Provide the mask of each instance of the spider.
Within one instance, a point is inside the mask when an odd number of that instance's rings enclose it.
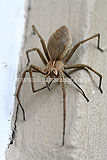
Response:
[[[51,89],[49,88],[52,82],[55,78],[58,78],[62,88],[63,94],[63,132],[62,147],[64,144],[65,131],[66,111],[66,94],[64,80],[64,75],[72,81],[80,91],[81,93],[87,101],[88,103],[89,101],[89,100],[82,89],[73,79],[65,70],[68,69],[88,69],[95,73],[95,74],[99,76],[100,80],[99,81],[99,89],[102,94],[103,92],[101,88],[102,76],[102,75],[88,65],[82,64],[76,64],[68,66],[66,64],[70,59],[79,46],[84,43],[96,37],[98,38],[98,42],[97,47],[102,53],[104,51],[99,47],[100,39],[100,33],[98,33],[94,35],[75,44],[73,48],[71,50],[71,44],[72,44],[71,40],[71,36],[67,27],[66,26],[62,26],[53,33],[49,39],[47,46],[47,48],[45,42],[40,34],[34,25],[32,25],[33,32],[34,36],[36,33],[39,38],[45,54],[45,56],[44,56],[39,48],[35,48],[27,50],[26,53],[27,59],[28,61],[27,66],[29,65],[30,61],[29,57],[29,53],[36,50],[45,66],[45,69],[42,69],[35,65],[31,64],[28,69],[27,69],[23,72],[21,81],[18,88],[16,95],[18,102],[23,112],[23,118],[25,121],[25,113],[19,98],[19,93],[25,77],[27,72],[29,72],[31,81],[31,85],[33,93],[34,93],[43,89],[48,88],[49,91]],[[38,72],[44,75],[45,75],[46,86],[43,87],[39,89],[35,90],[34,85],[32,73],[34,72]],[[49,75],[52,79],[49,84],[47,81],[47,78]]]

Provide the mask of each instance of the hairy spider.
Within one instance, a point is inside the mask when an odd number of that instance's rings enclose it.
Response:
[[[27,66],[28,66],[30,61],[28,53],[33,51],[37,51],[41,59],[45,66],[46,66],[44,70],[34,65],[30,65],[29,68],[24,71],[22,75],[22,79],[18,88],[16,95],[20,106],[23,112],[23,118],[25,121],[25,113],[19,98],[19,93],[25,77],[26,73],[29,72],[31,80],[31,85],[33,93],[34,93],[43,89],[47,88],[50,90],[49,86],[50,86],[52,82],[55,78],[59,78],[59,83],[61,84],[63,93],[63,136],[62,145],[64,145],[65,130],[66,110],[66,94],[64,82],[64,75],[70,79],[76,86],[80,91],[84,97],[87,101],[88,102],[89,100],[82,89],[81,88],[72,78],[65,70],[68,69],[86,69],[86,68],[92,71],[100,77],[99,85],[99,89],[102,94],[101,84],[102,80],[102,75],[95,70],[91,67],[87,65],[83,64],[76,64],[68,66],[66,64],[70,59],[79,46],[87,41],[88,41],[96,37],[98,38],[98,42],[97,47],[99,50],[103,52],[103,50],[99,47],[100,39],[100,33],[98,33],[86,39],[79,42],[71,49],[71,36],[67,27],[65,26],[63,26],[56,30],[57,31],[50,36],[48,43],[46,48],[45,42],[34,25],[32,25],[33,30],[33,34],[37,34],[39,38],[43,48],[45,55],[46,56],[44,56],[39,48],[35,48],[27,50],[26,53],[28,61]],[[34,85],[32,74],[32,72],[38,72],[44,75],[45,75],[46,86],[43,87],[37,90],[35,90]],[[48,85],[48,82],[46,80],[49,75],[52,79],[52,80]]]

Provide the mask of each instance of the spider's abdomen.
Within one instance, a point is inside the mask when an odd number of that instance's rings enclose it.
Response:
[[[58,60],[63,59],[63,58],[66,54],[70,47],[71,43],[71,36],[67,27],[65,26],[63,26],[61,27],[54,32],[49,39],[47,47],[49,53],[53,61],[54,60]]]

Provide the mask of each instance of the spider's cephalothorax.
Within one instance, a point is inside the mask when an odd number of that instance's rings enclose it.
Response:
[[[60,78],[60,74],[64,68],[64,65],[62,61],[57,60],[55,61],[49,61],[49,63],[48,63],[46,68],[47,74],[50,74],[48,75],[52,78]]]
[[[99,85],[99,89],[102,94],[101,84],[102,80],[102,75],[88,65],[82,64],[76,64],[68,66],[66,66],[66,64],[70,59],[79,46],[87,41],[88,41],[96,37],[98,38],[98,42],[97,47],[100,51],[104,51],[99,47],[100,39],[100,33],[98,33],[86,39],[79,42],[71,49],[71,35],[69,32],[68,28],[65,26],[63,26],[56,30],[57,31],[53,33],[49,39],[47,47],[46,48],[45,42],[34,25],[32,25],[33,31],[33,33],[38,35],[39,38],[43,48],[45,55],[46,56],[44,56],[39,48],[34,48],[26,51],[26,53],[28,61],[27,66],[28,66],[30,61],[28,53],[32,51],[37,51],[37,52],[39,55],[45,66],[46,66],[44,70],[34,65],[30,65],[28,69],[23,72],[21,81],[16,94],[17,99],[21,108],[23,112],[23,117],[25,121],[25,113],[19,98],[19,93],[25,77],[28,71],[31,79],[31,85],[33,93],[44,89],[47,88],[50,90],[50,88],[49,87],[54,79],[55,78],[59,78],[61,80],[60,83],[62,84],[63,98],[63,138],[62,145],[64,145],[65,128],[66,112],[66,95],[64,82],[63,77],[64,79],[64,75],[70,79],[78,88],[81,92],[84,97],[87,101],[88,102],[89,101],[83,90],[81,88],[72,78],[67,72],[64,71],[67,69],[84,69],[86,68],[92,71],[97,75],[100,77]],[[46,86],[43,87],[39,89],[35,90],[34,86],[33,77],[32,73],[34,72],[39,72],[45,75]],[[52,79],[53,78],[51,82],[49,83],[47,83],[46,79],[49,75]]]

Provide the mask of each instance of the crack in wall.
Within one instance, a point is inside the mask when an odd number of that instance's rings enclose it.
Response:
[[[15,139],[15,137],[17,129],[17,119],[18,115],[17,117],[18,114],[19,104],[17,104],[16,113],[14,124],[14,128],[12,130],[12,134],[10,140],[10,144],[9,142],[8,149],[10,145],[12,145]]]

